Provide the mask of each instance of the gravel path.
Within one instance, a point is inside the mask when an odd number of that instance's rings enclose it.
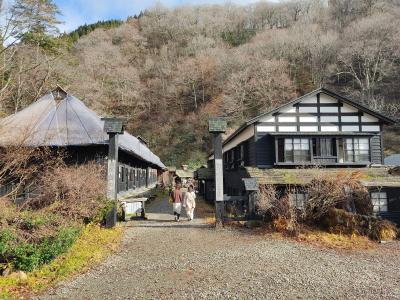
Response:
[[[185,221],[178,223],[172,221],[171,209],[166,199],[152,203],[149,208],[149,221],[129,222],[121,251],[111,256],[106,262],[87,273],[50,291],[38,299],[240,299],[400,299],[400,247],[398,243],[379,247],[379,249],[367,252],[347,253],[321,249],[299,243],[254,235],[244,231],[230,230],[217,230],[210,228],[199,219],[189,222]]]

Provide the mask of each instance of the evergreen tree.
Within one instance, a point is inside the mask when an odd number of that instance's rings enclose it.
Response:
[[[13,17],[12,24],[15,29],[12,33],[14,37],[19,39],[24,37],[26,34],[43,36],[44,35],[54,35],[58,33],[57,25],[61,23],[57,18],[60,13],[57,6],[53,0],[15,0],[15,1],[11,8],[11,14]]]

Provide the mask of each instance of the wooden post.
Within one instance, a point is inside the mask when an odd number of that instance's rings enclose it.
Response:
[[[214,158],[215,180],[215,208],[216,210],[215,214],[216,220],[216,225],[218,226],[222,225],[224,212],[224,191],[223,182],[223,152],[222,145],[223,147],[222,138],[222,133],[226,132],[227,123],[225,119],[220,117],[215,118],[209,118],[209,132],[213,134]]]
[[[106,227],[110,228],[115,226],[117,222],[117,205],[118,201],[117,197],[118,191],[118,174],[119,170],[118,155],[119,148],[118,141],[118,135],[124,132],[125,119],[121,118],[101,118],[104,122],[104,130],[109,136],[108,164],[107,175],[107,198],[113,202],[113,206],[111,210],[107,213],[106,220]]]
[[[215,199],[216,219],[217,225],[221,224],[223,220],[224,208],[224,192],[223,185],[224,181],[223,180],[223,167],[222,134],[220,133],[214,133],[214,161],[215,167],[214,165],[215,173]]]
[[[259,186],[256,178],[243,178],[244,185],[248,198],[248,217],[251,218],[255,216],[256,212],[256,205],[258,194]]]
[[[107,181],[107,198],[113,201],[113,206],[111,211],[107,213],[106,222],[106,227],[110,228],[115,226],[117,221],[117,205],[118,183],[118,174],[119,170],[118,157],[118,133],[109,133],[109,145],[108,158]]]

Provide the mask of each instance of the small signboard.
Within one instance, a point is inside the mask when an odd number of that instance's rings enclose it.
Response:
[[[109,134],[111,133],[122,134],[123,134],[126,121],[124,118],[102,118],[102,119],[104,122],[104,131]]]
[[[209,132],[214,133],[222,133],[226,131],[227,125],[225,118],[221,117],[217,117],[213,118],[210,118],[209,121]]]
[[[248,191],[258,191],[258,186],[257,179],[255,178],[244,178],[242,179],[243,181],[245,186],[245,190]]]

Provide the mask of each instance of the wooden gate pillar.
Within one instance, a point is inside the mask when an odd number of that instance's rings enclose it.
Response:
[[[209,132],[213,134],[214,158],[215,180],[215,211],[216,222],[217,226],[221,225],[223,221],[224,209],[224,197],[223,164],[222,134],[226,131],[227,124],[225,118],[209,118]]]
[[[124,126],[125,120],[121,118],[103,118],[104,124],[104,130],[109,136],[108,158],[107,179],[107,198],[113,202],[113,206],[111,210],[107,213],[106,220],[106,227],[110,228],[115,226],[117,221],[117,208],[118,180],[118,174],[119,170],[118,155],[119,149],[118,140],[118,136],[124,132]]]
[[[224,191],[223,186],[224,182],[223,175],[223,164],[222,141],[222,134],[217,132],[214,136],[214,151],[215,173],[215,200],[216,218],[217,224],[222,223],[223,219],[224,209]]]

